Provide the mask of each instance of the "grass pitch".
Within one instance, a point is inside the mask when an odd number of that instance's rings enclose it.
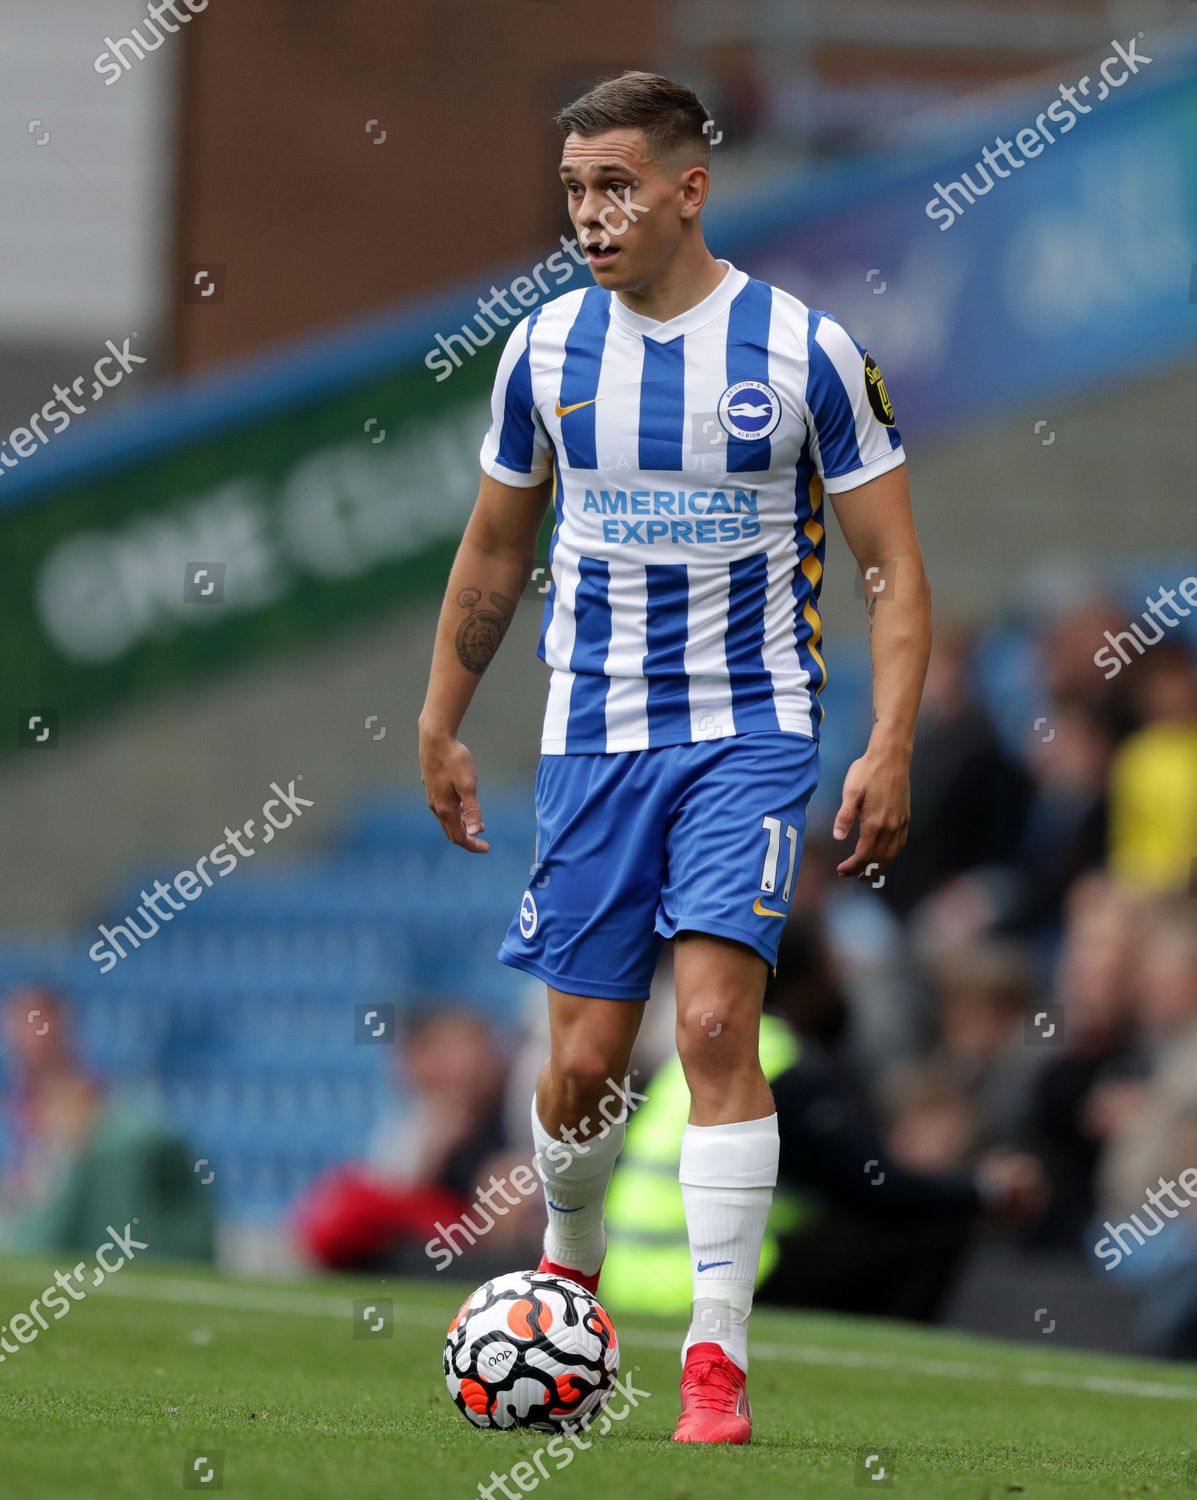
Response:
[[[1197,1369],[1081,1355],[1043,1345],[1015,1345],[893,1325],[758,1310],[753,1320],[754,1443],[749,1449],[693,1449],[670,1443],[677,1407],[679,1329],[671,1325],[617,1320],[624,1370],[648,1397],[606,1436],[542,1478],[532,1460],[547,1434],[484,1434],[469,1429],[446,1396],[440,1365],[444,1328],[470,1286],[463,1283],[335,1280],[267,1285],[180,1271],[125,1268],[0,1366],[0,1496],[10,1500],[150,1500],[191,1490],[264,1500],[468,1500],[492,1477],[528,1460],[507,1494],[544,1492],[556,1500],[650,1497],[661,1500],[751,1500],[852,1495],[885,1488],[918,1500],[1153,1495],[1192,1498],[1197,1484]],[[0,1262],[0,1321],[7,1322],[51,1281],[55,1267],[41,1261]],[[359,1304],[376,1303],[384,1319],[389,1298],[394,1322],[368,1337]]]

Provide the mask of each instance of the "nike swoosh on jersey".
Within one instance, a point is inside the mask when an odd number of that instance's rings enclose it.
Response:
[[[759,896],[754,902],[753,911],[760,916],[783,918],[787,915],[784,911],[776,911],[763,906]]]
[[[580,402],[563,408],[558,398],[555,408],[557,417],[561,418],[570,413],[595,403],[599,398],[596,397],[589,400]]]
[[[708,1262],[703,1262],[700,1258],[697,1265],[697,1272],[700,1273],[718,1267],[729,1265],[733,1263],[731,1259]]]

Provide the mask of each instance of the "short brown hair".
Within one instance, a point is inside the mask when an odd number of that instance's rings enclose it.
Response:
[[[710,166],[709,114],[692,89],[660,75],[632,70],[604,80],[556,114],[555,122],[565,136],[571,133],[586,137],[621,128],[638,128],[644,131],[650,156],[656,161],[685,154],[695,165]]]

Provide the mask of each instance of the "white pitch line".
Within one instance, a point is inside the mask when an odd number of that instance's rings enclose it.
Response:
[[[1197,1386],[1125,1378],[1111,1375],[1077,1375],[1042,1369],[882,1354],[869,1351],[752,1342],[751,1353],[753,1360],[908,1374],[939,1379],[1009,1382],[1028,1386],[1080,1390],[1094,1393],[1180,1401],[1197,1401]],[[170,1280],[122,1275],[110,1277],[102,1289],[110,1295],[217,1310],[291,1314],[351,1321],[352,1299],[268,1288],[260,1289],[189,1280]],[[624,1340],[654,1348],[674,1350],[680,1346],[678,1333],[620,1325]],[[447,1327],[449,1316],[421,1304],[406,1304],[395,1298],[407,1322],[427,1327]],[[384,1282],[377,1295],[387,1296]],[[0,1280],[8,1268],[0,1268]]]

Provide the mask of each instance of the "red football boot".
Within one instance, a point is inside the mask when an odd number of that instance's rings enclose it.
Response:
[[[687,1353],[681,1383],[682,1413],[672,1440],[682,1442],[745,1444],[751,1439],[751,1410],[746,1391],[746,1374],[714,1342],[701,1342],[691,1346]]]
[[[543,1255],[536,1270],[574,1281],[584,1287],[591,1293],[597,1295],[598,1285],[601,1269],[597,1272],[589,1275],[577,1270],[552,1261],[545,1255]]]

